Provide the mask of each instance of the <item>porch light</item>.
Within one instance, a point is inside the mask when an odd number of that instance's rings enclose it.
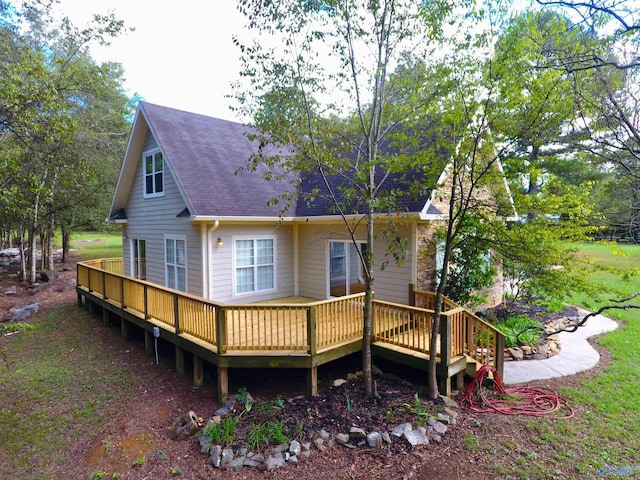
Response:
[[[220,247],[224,245],[224,244],[221,237],[219,237],[218,236],[216,244],[218,248],[219,247]]]

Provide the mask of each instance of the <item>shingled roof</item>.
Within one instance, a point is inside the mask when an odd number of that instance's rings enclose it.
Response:
[[[248,128],[241,124],[143,102],[140,107],[184,195],[191,213],[196,216],[230,216],[275,217],[280,213],[280,206],[270,204],[270,200],[292,188],[289,181],[266,181],[263,176],[266,167],[260,167],[255,171],[246,169],[249,158],[257,152],[258,145],[247,138]]]
[[[247,168],[247,162],[258,150],[258,142],[247,139],[249,128],[241,124],[144,102],[140,102],[111,211],[112,213],[125,206],[126,198],[131,187],[133,167],[126,173],[126,161],[136,164],[140,153],[131,145],[137,142],[139,149],[146,135],[146,125],[157,141],[163,153],[166,164],[173,175],[183,196],[192,217],[276,217],[282,212],[282,206],[273,203],[273,199],[294,189],[291,176],[286,180],[265,180],[266,166],[261,165],[254,171]],[[332,204],[322,194],[311,205],[302,199],[289,213],[299,217],[324,216],[332,214]],[[418,197],[402,197],[400,208],[405,212],[420,212],[429,202],[430,192],[428,191]],[[324,188],[317,177],[307,173],[302,179],[301,186],[308,191],[315,185]],[[436,214],[441,213],[431,205],[427,213]]]

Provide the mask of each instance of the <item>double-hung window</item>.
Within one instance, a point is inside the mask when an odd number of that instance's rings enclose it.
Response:
[[[186,291],[186,239],[178,237],[165,237],[165,261],[166,287],[182,291]]]
[[[144,197],[146,198],[164,195],[164,162],[162,154],[160,151],[150,151],[143,154],[144,184]]]
[[[275,240],[272,238],[258,238],[256,239],[236,239],[234,243],[235,273],[235,294],[239,295],[257,292],[272,290],[275,288]]]

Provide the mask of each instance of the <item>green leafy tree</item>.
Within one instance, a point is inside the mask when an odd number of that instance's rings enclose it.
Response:
[[[3,179],[1,201],[5,210],[18,212],[8,217],[18,222],[17,231],[28,232],[29,242],[28,255],[30,260],[23,270],[23,277],[34,282],[36,275],[36,256],[38,235],[42,234],[50,239],[55,225],[55,213],[64,203],[61,197],[81,199],[82,195],[75,195],[91,184],[90,179],[101,166],[87,161],[86,151],[80,155],[79,148],[83,141],[80,134],[87,125],[81,117],[101,101],[103,106],[111,105],[112,111],[122,113],[126,98],[117,86],[122,81],[121,70],[95,64],[89,55],[88,46],[91,42],[104,42],[123,31],[123,23],[110,16],[95,16],[92,24],[81,30],[74,27],[66,17],[59,22],[52,20],[53,2],[24,1],[17,10],[4,0],[0,0],[0,50],[4,60],[0,66],[0,121],[3,137],[0,146],[0,167],[8,173]],[[124,122],[120,122],[118,129],[122,128]]]
[[[332,1],[315,2],[246,0],[240,2],[240,10],[246,15],[249,27],[260,34],[260,42],[248,43],[236,40],[242,52],[243,78],[236,91],[240,111],[252,120],[263,148],[253,165],[263,163],[270,167],[270,179],[309,178],[307,173],[322,181],[305,190],[305,201],[323,200],[331,204],[331,211],[339,215],[358,252],[363,268],[365,283],[362,360],[365,395],[373,394],[371,358],[373,271],[384,262],[373,258],[373,243],[376,236],[375,224],[382,215],[398,212],[401,196],[420,194],[434,185],[414,184],[403,190],[392,188],[392,180],[403,176],[410,168],[436,171],[435,145],[425,145],[425,139],[434,137],[433,122],[422,122],[437,105],[435,94],[439,88],[434,77],[427,82],[410,85],[399,76],[392,82],[394,68],[410,56],[421,58],[415,51],[426,52],[441,33],[444,20],[453,10],[455,2],[420,3],[388,0],[372,2]],[[355,238],[360,228],[366,232],[366,246],[363,250]],[[281,148],[275,152],[266,147],[275,144]],[[290,197],[280,199],[285,207]],[[396,251],[396,258],[401,262],[402,255]],[[293,153],[283,146],[292,146]]]

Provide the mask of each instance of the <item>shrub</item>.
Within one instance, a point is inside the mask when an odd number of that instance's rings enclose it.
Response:
[[[241,415],[233,416],[235,415],[228,415],[222,419],[219,423],[214,423],[204,429],[203,434],[209,438],[213,444],[230,445],[235,440],[237,423],[240,419]]]
[[[543,327],[542,323],[531,319],[525,315],[515,315],[507,318],[505,322],[496,324],[496,328],[502,332],[505,336],[505,347],[513,347],[525,345],[537,345],[541,336]]]
[[[284,420],[279,422],[274,422],[270,421],[253,426],[247,435],[246,440],[250,448],[260,450],[261,445],[267,446],[269,443],[273,442],[278,444],[289,443],[288,433],[288,429],[285,425]]]

